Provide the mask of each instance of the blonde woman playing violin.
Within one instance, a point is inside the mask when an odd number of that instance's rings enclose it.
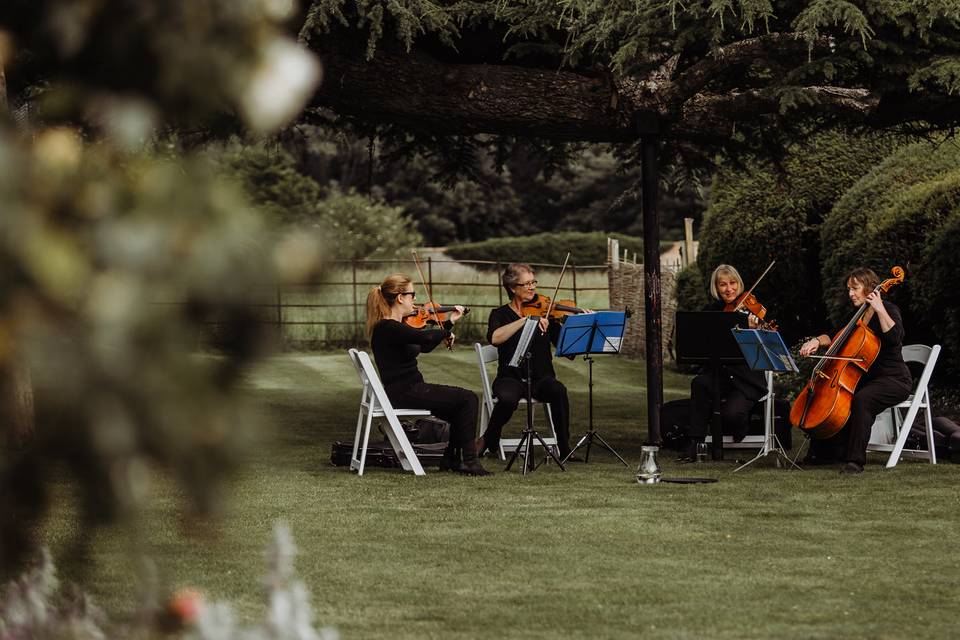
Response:
[[[400,407],[415,409],[428,409],[436,416],[450,423],[450,440],[444,455],[444,467],[466,475],[482,476],[490,475],[479,462],[474,440],[479,406],[478,398],[474,392],[459,387],[426,383],[417,366],[417,358],[420,353],[430,352],[449,337],[453,325],[463,314],[465,308],[458,306],[442,329],[430,330],[415,329],[403,323],[403,318],[414,313],[415,292],[411,279],[403,274],[394,274],[386,277],[381,284],[370,291],[367,301],[367,333],[384,388],[391,402]]]
[[[499,355],[497,376],[492,385],[492,391],[497,400],[486,430],[481,439],[477,441],[478,451],[488,450],[494,453],[498,451],[502,428],[510,419],[527,390],[524,383],[525,371],[508,364],[519,342],[521,332],[526,320],[523,304],[534,302],[537,297],[537,282],[535,273],[528,264],[508,264],[501,278],[502,285],[510,297],[510,303],[490,311],[487,335],[488,342],[497,347]],[[537,332],[531,342],[532,397],[542,402],[550,403],[552,419],[557,436],[559,458],[564,459],[569,453],[569,402],[566,387],[557,380],[552,364],[551,342],[556,345],[560,330],[560,322],[539,318],[541,331]]]
[[[720,416],[723,433],[732,436],[735,442],[739,442],[747,435],[750,412],[758,400],[766,394],[765,374],[751,370],[744,365],[721,365],[718,389],[721,403]],[[713,408],[713,381],[711,373],[702,373],[691,381],[691,394],[692,406],[689,438],[682,448],[679,461],[686,462],[695,460],[696,444],[704,442]],[[707,310],[720,311],[735,305],[737,299],[744,290],[744,283],[738,271],[732,265],[722,264],[715,268],[710,278],[709,292],[716,302]],[[749,325],[753,328],[759,327],[759,319],[749,313]]]

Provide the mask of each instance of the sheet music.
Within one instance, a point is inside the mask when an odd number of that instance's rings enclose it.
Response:
[[[508,364],[513,367],[519,367],[521,362],[527,351],[535,331],[538,330],[539,321],[539,317],[527,316],[517,347]]]

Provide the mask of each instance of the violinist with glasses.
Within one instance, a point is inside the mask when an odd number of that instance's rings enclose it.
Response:
[[[540,330],[535,333],[530,343],[532,395],[538,401],[550,404],[553,424],[557,436],[559,457],[564,460],[570,452],[569,437],[569,401],[566,387],[557,379],[552,363],[551,343],[556,346],[561,326],[559,320],[540,315],[541,311],[550,307],[549,299],[537,293],[537,278],[531,265],[515,263],[507,266],[502,275],[501,282],[510,299],[508,303],[491,311],[488,322],[487,341],[498,348],[498,371],[492,386],[492,392],[496,400],[486,431],[477,443],[477,448],[481,453],[485,450],[495,453],[498,449],[503,426],[510,420],[521,399],[525,397],[524,370],[508,364],[519,343],[521,333],[528,315],[539,315]],[[573,308],[570,312],[574,313],[584,311]]]
[[[474,440],[479,407],[476,393],[460,387],[427,383],[418,368],[417,359],[420,354],[430,352],[446,341],[451,344],[453,324],[464,314],[464,307],[457,305],[440,328],[417,329],[404,322],[405,318],[415,318],[418,314],[414,302],[416,294],[411,279],[403,274],[393,274],[385,278],[381,284],[370,291],[367,300],[367,333],[383,385],[390,401],[399,407],[429,410],[433,415],[450,423],[450,441],[444,453],[443,467],[466,475],[481,476],[491,475],[479,462]]]
[[[720,417],[723,434],[732,436],[735,442],[741,442],[748,433],[749,415],[754,406],[767,392],[764,373],[752,370],[744,364],[720,366],[720,376],[717,384],[720,403]],[[711,373],[700,373],[691,382],[691,395],[692,405],[690,429],[687,440],[681,447],[679,462],[691,462],[695,460],[697,445],[705,441],[714,404],[713,377]],[[736,268],[727,264],[721,264],[715,268],[710,277],[709,292],[715,302],[706,310],[743,312],[748,315],[750,328],[762,327],[762,319],[743,306],[744,282]]]

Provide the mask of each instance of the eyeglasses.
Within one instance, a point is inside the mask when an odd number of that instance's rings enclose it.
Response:
[[[520,284],[517,286],[529,288],[534,288],[537,286],[538,282],[537,280],[530,280],[530,281],[522,283],[518,283]]]
[[[415,299],[416,295],[416,291],[411,291],[407,292],[402,292],[398,294],[398,298],[402,298],[404,296],[409,296],[412,298],[410,299]]]

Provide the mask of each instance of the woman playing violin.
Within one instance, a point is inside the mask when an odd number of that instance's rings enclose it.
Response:
[[[430,410],[432,414],[450,423],[450,440],[444,455],[444,466],[461,474],[481,476],[490,475],[479,462],[474,440],[479,404],[476,393],[459,387],[426,383],[417,366],[417,358],[420,353],[430,352],[451,336],[450,330],[464,312],[464,307],[457,306],[441,329],[419,330],[403,324],[403,318],[415,313],[414,302],[415,292],[411,279],[403,274],[393,274],[385,278],[381,285],[372,289],[367,297],[367,331],[382,383],[391,402],[400,407]]]
[[[502,285],[510,297],[510,303],[490,311],[487,335],[488,342],[497,347],[499,355],[498,373],[492,385],[492,393],[497,399],[486,431],[478,442],[478,450],[497,451],[503,426],[509,421],[521,399],[525,397],[524,371],[508,364],[519,342],[521,331],[526,320],[525,305],[535,304],[538,298],[536,290],[537,282],[533,269],[527,264],[509,264],[502,275]],[[569,402],[566,387],[557,380],[552,364],[551,342],[555,345],[560,333],[560,324],[545,317],[539,319],[541,331],[536,332],[531,342],[531,373],[533,398],[550,404],[552,419],[558,442],[559,457],[563,460],[569,453]]]
[[[739,442],[747,435],[750,410],[766,393],[766,383],[763,373],[753,371],[744,365],[722,365],[718,385],[721,404],[720,415],[723,433],[732,436],[735,442]],[[691,383],[692,412],[689,439],[681,451],[680,462],[686,462],[695,460],[696,444],[704,442],[713,408],[713,376],[707,372],[695,377]],[[731,265],[721,264],[711,273],[709,293],[717,301],[708,309],[716,311],[730,310],[736,307],[738,299],[744,291],[744,283],[737,269]],[[759,327],[759,319],[749,312],[749,325],[753,328]]]
[[[866,462],[866,450],[875,418],[885,410],[907,399],[912,391],[912,377],[902,357],[902,344],[904,333],[900,309],[892,303],[881,299],[879,292],[875,290],[881,279],[872,270],[862,267],[853,270],[847,277],[846,284],[850,301],[856,309],[865,304],[870,305],[860,321],[880,339],[880,349],[873,363],[860,380],[854,392],[849,417],[843,427],[835,436],[825,439],[812,439],[810,452],[804,461],[808,464],[828,464],[845,460],[842,473],[861,473]],[[812,356],[822,347],[829,347],[832,342],[828,335],[823,334],[805,340],[800,349],[800,356]]]

